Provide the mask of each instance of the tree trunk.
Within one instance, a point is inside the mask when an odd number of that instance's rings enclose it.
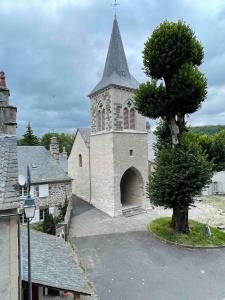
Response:
[[[171,224],[171,226],[177,233],[188,234],[189,234],[190,230],[189,231],[188,214],[188,208],[179,209],[175,208],[174,207],[173,212]]]
[[[172,143],[173,145],[177,145],[179,142],[178,136],[179,134],[179,128],[176,122],[175,118],[170,118],[168,123],[169,125],[169,126],[171,133],[172,139]]]

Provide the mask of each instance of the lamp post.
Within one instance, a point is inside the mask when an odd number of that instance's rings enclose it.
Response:
[[[31,269],[31,260],[30,241],[30,222],[34,217],[36,207],[35,204],[34,197],[33,199],[30,195],[30,187],[31,183],[30,170],[28,165],[27,168],[27,188],[28,194],[25,200],[24,205],[24,210],[25,218],[27,219],[27,223],[28,243],[28,300],[32,300],[32,288]]]

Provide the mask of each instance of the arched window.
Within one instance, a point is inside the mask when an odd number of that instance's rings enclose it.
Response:
[[[129,129],[129,112],[127,107],[125,107],[123,111],[124,121],[124,129]]]
[[[102,112],[102,130],[105,130],[105,109],[103,109]]]
[[[100,110],[98,110],[97,123],[98,124],[97,129],[99,131],[101,131],[102,123],[102,114]]]
[[[135,129],[135,110],[136,109],[132,108],[130,110],[130,129]]]
[[[82,167],[82,156],[83,155],[79,154],[79,167]]]

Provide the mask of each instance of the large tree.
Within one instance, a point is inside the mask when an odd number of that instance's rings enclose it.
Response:
[[[38,137],[35,135],[33,133],[30,123],[28,123],[26,132],[24,133],[23,137],[19,140],[18,141],[18,145],[27,146],[35,146],[40,145]]]
[[[67,133],[57,133],[49,132],[45,134],[44,134],[41,139],[41,145],[44,146],[45,146],[45,148],[49,150],[50,138],[54,136],[56,137],[59,143],[59,146],[60,152],[63,152],[63,148],[65,147],[65,149],[68,155],[70,154],[74,140],[74,135]]]
[[[211,165],[207,160],[199,144],[194,145],[186,138],[182,137],[188,130],[186,124],[185,117],[199,109],[207,94],[207,82],[205,77],[198,68],[201,64],[203,59],[203,48],[190,27],[184,21],[173,22],[165,21],[158,26],[145,44],[143,53],[144,71],[147,76],[151,77],[151,81],[141,84],[135,95],[135,101],[137,110],[144,116],[155,119],[160,118],[164,121],[160,131],[156,161],[156,167],[154,175],[150,180],[149,189],[151,200],[157,205],[172,208],[173,210],[172,226],[178,232],[189,233],[188,218],[188,212],[189,208],[194,202],[193,197],[198,194],[203,186],[208,183],[212,172]]]

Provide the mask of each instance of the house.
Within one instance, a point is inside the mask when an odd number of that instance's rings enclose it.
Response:
[[[219,172],[215,172],[212,178],[212,182],[208,187],[204,189],[202,193],[204,196],[219,195],[225,195],[225,171],[221,171]]]
[[[103,76],[101,80],[91,92],[89,96],[90,100],[90,109],[91,129],[78,128],[71,153],[68,159],[68,174],[73,180],[73,193],[89,202],[93,205],[111,216],[124,215],[129,211],[133,210],[141,212],[150,206],[146,193],[146,186],[148,175],[148,153],[147,140],[146,119],[136,111],[133,99],[134,93],[140,84],[130,73],[120,33],[118,22],[115,15]]]
[[[17,157],[16,145],[17,141],[16,136],[16,107],[9,105],[9,90],[6,85],[4,72],[0,72],[0,263],[1,267],[0,278],[0,300],[18,300],[19,290],[18,280],[19,276],[18,259],[18,216],[17,212],[19,205],[19,199],[17,179],[18,174]]]
[[[35,197],[36,206],[35,217],[32,222],[38,222],[42,221],[47,210],[55,216],[58,214],[57,205],[64,202],[66,198],[71,201],[72,193],[72,180],[62,168],[59,162],[60,155],[59,152],[59,147],[57,139],[53,136],[50,143],[50,152],[43,146],[17,146],[18,156],[18,160],[19,176],[23,175],[26,179],[27,165],[30,165],[31,175],[31,195]],[[23,198],[27,193],[26,186],[20,186],[20,196]]]

